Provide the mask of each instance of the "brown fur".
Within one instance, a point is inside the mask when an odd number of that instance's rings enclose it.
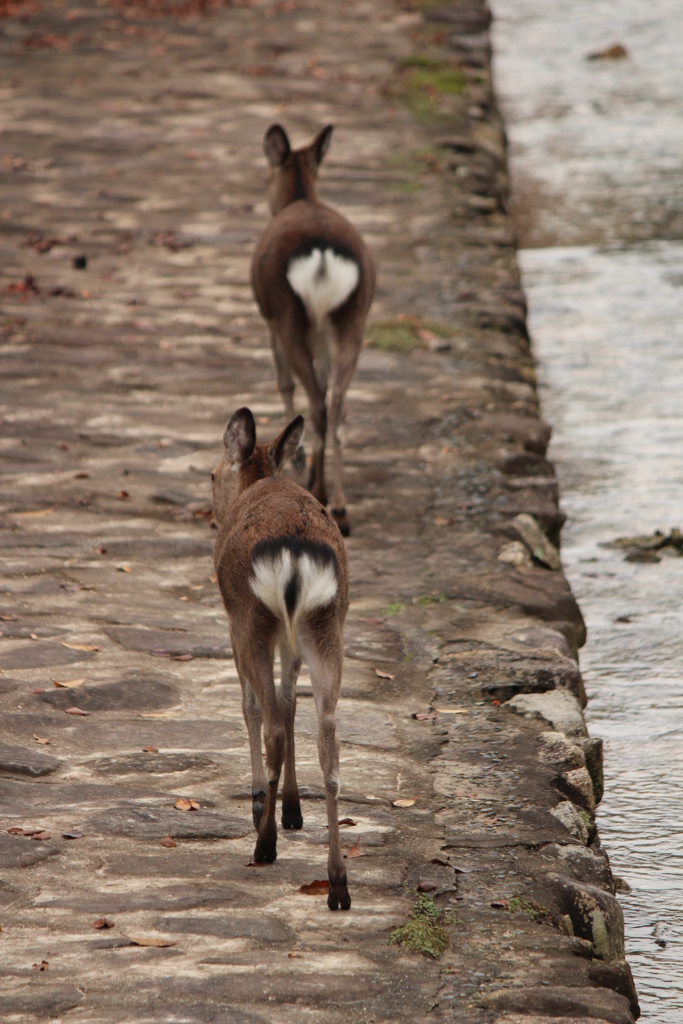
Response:
[[[302,822],[294,762],[294,720],[296,704],[296,680],[303,656],[309,665],[319,724],[319,754],[325,784],[330,844],[328,863],[330,885],[329,908],[349,909],[350,903],[338,830],[338,743],[335,726],[335,710],[340,688],[343,658],[343,627],[348,605],[348,559],[338,527],[326,509],[296,483],[276,477],[283,463],[297,451],[303,430],[303,418],[298,417],[269,445],[256,446],[254,421],[249,409],[241,409],[230,419],[224,435],[225,453],[212,474],[214,515],[218,531],[213,555],[218,583],[230,623],[233,652],[243,694],[243,710],[249,736],[252,762],[253,815],[258,832],[254,861],[272,862],[276,856],[275,806],[279,776],[284,760],[283,827],[301,828]],[[330,603],[303,613],[297,625],[294,650],[285,624],[252,591],[254,548],[261,543],[280,543],[284,537],[308,549],[329,551],[336,564],[337,593]],[[275,648],[279,647],[282,667],[280,685],[276,690],[273,675]],[[263,724],[266,753],[266,775],[261,757],[261,728]]]
[[[258,240],[251,262],[251,284],[257,304],[269,327],[279,386],[287,414],[293,416],[294,376],[306,389],[315,437],[309,485],[314,496],[323,504],[327,504],[324,459],[328,420],[327,391],[327,370],[321,368],[320,350],[323,345],[302,301],[290,286],[286,275],[288,264],[293,255],[314,245],[331,248],[355,261],[359,269],[359,283],[345,302],[329,314],[331,341],[329,352],[332,392],[329,412],[334,450],[334,487],[332,497],[332,511],[344,534],[349,532],[342,481],[342,465],[340,427],[343,418],[345,395],[353,375],[362,344],[365,321],[374,293],[375,271],[372,258],[359,232],[340,214],[318,202],[315,183],[319,166],[327,149],[332,130],[331,125],[320,132],[309,146],[293,152],[283,128],[273,124],[266,134],[264,148],[271,164],[268,197],[273,218]]]

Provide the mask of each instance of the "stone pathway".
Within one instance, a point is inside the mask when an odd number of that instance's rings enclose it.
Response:
[[[2,1017],[7,1020],[187,1024],[540,1021],[556,1015],[629,1024],[635,1006],[612,877],[591,816],[601,783],[601,749],[585,735],[575,654],[584,637],[582,618],[561,573],[532,560],[512,519],[528,512],[557,543],[562,520],[538,404],[506,197],[504,137],[490,87],[485,10],[478,4],[428,12],[393,2],[216,4],[198,17],[154,16],[161,4],[85,2],[78,8],[47,1],[41,6],[17,3],[0,25],[4,86],[0,166],[2,495],[0,610]],[[212,576],[209,479],[228,414],[248,403],[265,438],[284,425],[268,343],[248,288],[248,258],[266,218],[261,138],[276,118],[301,142],[327,121],[337,126],[319,192],[361,228],[379,263],[379,285],[365,347],[348,398],[347,441],[351,582],[344,682],[338,714],[351,913],[329,914],[324,895],[305,895],[299,888],[325,876],[326,830],[309,678],[302,672],[297,715],[298,768],[305,819],[302,833],[281,833],[276,865],[253,868],[249,756],[225,617]],[[450,945],[437,960],[388,942],[414,909],[421,884],[440,914]],[[177,797],[197,801],[199,810],[175,809]]]

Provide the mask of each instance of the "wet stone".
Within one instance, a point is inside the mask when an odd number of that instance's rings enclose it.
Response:
[[[144,710],[157,710],[177,705],[180,701],[180,693],[176,685],[147,676],[142,678],[137,678],[91,686],[80,687],[77,692],[66,689],[50,691],[40,695],[39,700],[62,709],[76,705],[83,710],[89,711]]]
[[[28,748],[11,746],[4,744],[0,744],[0,771],[33,777],[45,776],[54,772],[64,763],[57,758]]]
[[[87,819],[84,830],[93,833],[117,835],[140,839],[160,839],[169,834],[175,839],[234,839],[244,837],[252,831],[251,821],[200,811],[182,812],[172,808],[154,809],[130,805],[111,808]]]
[[[185,918],[179,917],[167,917],[157,920],[154,925],[155,929],[164,932],[179,932],[200,935],[204,935],[227,939],[247,938],[276,943],[288,941],[289,933],[276,918],[269,916],[256,917],[200,918],[194,916]]]

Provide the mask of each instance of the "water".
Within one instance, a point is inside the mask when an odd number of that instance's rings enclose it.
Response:
[[[683,1013],[683,743],[683,558],[664,556],[658,565],[626,562],[622,551],[604,546],[615,538],[683,525],[683,17],[683,4],[660,0],[655,4],[632,0],[567,4],[558,0],[496,0],[494,38],[496,80],[509,130],[517,219],[524,247],[520,260],[530,308],[530,327],[539,364],[543,412],[555,429],[550,453],[557,466],[568,520],[563,537],[563,562],[588,624],[589,639],[580,659],[589,695],[590,730],[605,740],[606,793],[599,812],[600,829],[615,870],[633,889],[620,897],[625,912],[627,952],[636,979],[644,1020],[653,1024],[681,1024]],[[607,63],[585,61],[585,54],[618,41],[627,48],[629,59]]]

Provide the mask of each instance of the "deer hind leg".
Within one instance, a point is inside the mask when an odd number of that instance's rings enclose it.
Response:
[[[308,343],[304,344],[300,343],[289,347],[292,369],[304,387],[308,397],[310,414],[313,430],[313,447],[311,468],[308,486],[313,496],[323,505],[327,505],[327,493],[325,485],[324,462],[327,427],[327,411],[324,388],[320,384],[314,363],[312,351]],[[319,364],[318,371],[321,372],[322,368]]]
[[[282,828],[287,829],[301,829],[303,825],[295,768],[294,724],[296,708],[296,683],[302,660],[293,654],[285,643],[280,647],[281,667],[281,679],[278,695],[281,713],[284,722],[285,734],[284,779],[282,794]]]
[[[271,323],[270,332],[270,338],[277,377],[278,388],[282,398],[287,418],[291,419],[295,416],[293,399],[295,387],[294,377],[282,343],[274,326]]]
[[[259,703],[252,687],[247,678],[242,671],[235,641],[233,636],[232,642],[234,657],[242,691],[242,709],[248,735],[252,770],[252,813],[254,825],[257,832],[263,811],[266,792],[266,779],[263,766],[261,740],[262,717]]]
[[[346,501],[342,483],[343,462],[341,428],[345,413],[345,396],[355,370],[362,343],[362,323],[359,331],[355,325],[354,329],[338,332],[333,345],[332,362],[332,389],[330,403],[330,421],[333,449],[333,468],[334,480],[331,507],[332,514],[343,536],[350,536],[350,526],[346,510]]]
[[[251,689],[257,700],[262,719],[266,754],[265,777],[263,783],[265,791],[262,810],[257,813],[261,795],[258,790],[253,802],[254,819],[258,818],[258,836],[254,854],[254,861],[264,863],[272,863],[276,858],[277,827],[275,821],[275,812],[278,784],[284,756],[285,744],[285,730],[276,694],[273,676],[273,651],[272,646],[255,650],[244,647],[240,649],[233,643],[240,678],[248,680],[247,686],[243,685],[243,691],[248,692],[247,687]],[[254,756],[257,752],[260,761],[260,732],[255,729],[256,716],[249,705],[250,718],[246,720],[248,729],[252,728],[259,741],[252,746],[252,771],[257,779]],[[250,730],[250,744],[253,735]]]
[[[350,910],[351,902],[347,882],[346,870],[342,853],[338,820],[339,772],[339,742],[336,732],[335,711],[341,680],[343,653],[340,635],[331,644],[327,636],[324,651],[320,647],[307,659],[311,672],[312,685],[318,718],[318,750],[324,783],[329,835],[328,876],[329,881],[328,906],[331,910]]]

